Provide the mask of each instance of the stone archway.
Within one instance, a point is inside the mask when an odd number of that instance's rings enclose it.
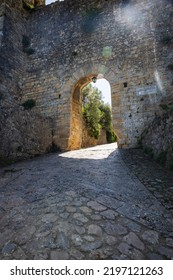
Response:
[[[92,78],[96,76],[98,78],[104,78],[109,81],[111,88],[112,105],[113,125],[116,134],[118,139],[118,143],[119,147],[123,146],[121,145],[124,141],[123,128],[123,122],[122,120],[119,112],[121,111],[119,107],[120,107],[121,103],[120,96],[120,90],[115,83],[116,83],[114,74],[111,72],[107,73],[107,75],[99,74],[98,72],[94,71],[93,70],[92,74],[89,74],[84,77],[80,77],[81,73],[76,73],[74,74],[75,80],[74,86],[72,87],[71,94],[71,106],[70,111],[71,109],[70,120],[70,132],[68,146],[68,150],[80,149],[81,148],[82,140],[82,111],[81,109],[82,105],[82,101],[81,92],[84,87],[91,82],[92,82]],[[117,118],[118,116],[118,120],[117,122]]]
[[[72,90],[71,97],[71,115],[70,128],[69,147],[68,147],[70,150],[75,149],[79,149],[81,148],[82,140],[82,109],[81,111],[82,104],[82,99],[81,92],[84,87],[92,81],[92,77],[97,76],[94,74],[87,76],[80,79],[74,86]]]

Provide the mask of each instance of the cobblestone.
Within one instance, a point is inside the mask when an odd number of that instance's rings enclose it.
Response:
[[[44,156],[33,160],[22,162],[13,165],[7,170],[18,170],[18,172],[5,172],[6,168],[0,169],[0,259],[53,259],[58,260],[71,259],[173,259],[173,229],[172,202],[167,203],[168,191],[170,196],[173,191],[172,187],[173,177],[137,150],[133,154],[131,150],[123,151],[116,149],[115,145],[110,144],[82,150]],[[152,175],[147,169],[152,167]],[[140,162],[136,163],[134,159],[139,161],[140,153]],[[159,184],[164,184],[164,190]]]

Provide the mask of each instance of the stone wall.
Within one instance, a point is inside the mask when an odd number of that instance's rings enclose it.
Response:
[[[171,77],[167,67],[171,60],[173,53],[169,44],[164,44],[162,40],[173,32],[172,17],[173,7],[171,1],[165,0],[145,0],[139,1],[131,0],[127,6],[124,1],[90,1],[58,1],[38,11],[32,13],[29,21],[31,42],[35,52],[30,58],[27,69],[28,74],[24,81],[24,98],[34,97],[37,101],[37,109],[40,114],[52,117],[55,121],[54,134],[54,141],[63,148],[76,148],[81,139],[73,139],[77,132],[73,124],[79,121],[74,121],[75,116],[72,104],[74,87],[81,80],[91,81],[91,77],[95,76],[104,77],[110,82],[112,93],[113,119],[114,129],[118,137],[119,147],[134,147],[142,132],[154,118],[156,112],[160,111],[159,103],[172,92]],[[80,107],[80,99],[78,103]]]
[[[34,109],[30,110],[24,110],[22,98],[23,94],[22,87],[22,82],[25,72],[28,58],[26,53],[23,52],[22,39],[26,29],[26,15],[23,10],[23,15],[19,13],[15,6],[8,5],[12,1],[6,1],[6,5],[2,4],[0,7],[0,23],[1,21],[0,30],[1,39],[0,52],[0,166],[7,162],[11,162],[14,160],[22,159],[42,153],[49,149],[52,144],[52,132],[50,120],[44,118],[37,113]]]
[[[163,112],[159,115],[155,117],[155,118],[149,127],[143,133],[141,139],[141,143],[144,150],[147,153],[154,157],[155,160],[168,168],[173,170],[173,104],[169,105],[164,104],[163,109],[164,107]]]

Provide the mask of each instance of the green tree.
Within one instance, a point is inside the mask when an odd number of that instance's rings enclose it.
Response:
[[[101,115],[100,123],[103,129],[104,128],[106,130],[111,130],[112,124],[111,110],[109,105],[107,104],[101,103],[103,104],[100,104],[99,108],[102,114]]]
[[[83,97],[82,108],[83,116],[85,120],[88,132],[93,137],[97,139],[99,138],[101,128],[106,130],[107,139],[108,143],[111,143],[116,141],[116,136],[113,130],[112,124],[112,120],[111,109],[109,105],[103,103],[102,98],[101,91],[89,84],[82,91]]]
[[[100,124],[101,112],[99,108],[100,105],[102,101],[101,100],[101,93],[97,88],[93,88],[90,83],[89,85],[88,85],[84,88],[82,92],[83,96],[82,109],[83,114],[86,124],[88,131],[90,135],[91,136],[97,139],[99,138],[101,126]]]

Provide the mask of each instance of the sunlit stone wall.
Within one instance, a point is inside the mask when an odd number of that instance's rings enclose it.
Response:
[[[112,93],[112,106],[114,129],[118,136],[120,147],[130,147],[135,146],[142,132],[148,124],[160,110],[159,104],[171,95],[172,87],[172,73],[167,67],[171,62],[173,54],[171,44],[173,3],[169,0],[117,1],[70,1],[66,0],[62,2],[58,1],[31,15],[30,20],[30,35],[35,52],[29,59],[24,91],[26,98],[36,98],[38,111],[42,114],[52,117],[55,122],[55,141],[61,145],[68,146],[69,133],[72,129],[71,110],[71,102],[73,87],[82,77],[101,74],[110,82]]]

